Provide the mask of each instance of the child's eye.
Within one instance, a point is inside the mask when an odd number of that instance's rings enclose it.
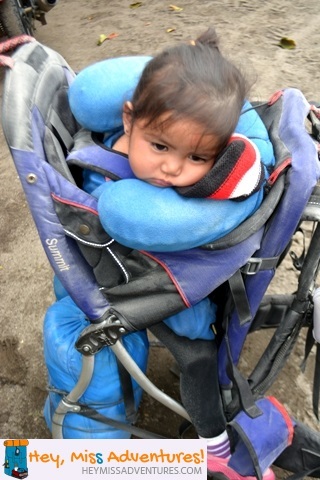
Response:
[[[200,162],[204,163],[208,161],[208,159],[206,158],[200,157],[196,155],[190,155],[190,159],[194,162]]]
[[[167,151],[167,147],[166,146],[162,144],[156,143],[153,142],[152,145],[155,150],[160,151]]]

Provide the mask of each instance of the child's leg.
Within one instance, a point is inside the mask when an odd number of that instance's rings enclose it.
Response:
[[[177,335],[163,323],[159,323],[150,329],[155,336],[166,346],[173,355],[179,365],[180,371],[180,381],[181,397],[183,404],[186,409],[197,432],[201,437],[208,438],[215,437],[224,432],[226,424],[219,387],[217,367],[217,349],[215,341],[201,340],[196,339],[192,341],[188,338]]]
[[[179,365],[180,371],[180,385],[182,402],[189,415],[198,435],[207,440],[208,473],[213,475],[222,474],[224,478],[234,480],[254,480],[254,477],[243,477],[227,464],[230,457],[230,444],[226,429],[226,422],[219,388],[217,364],[217,347],[215,341],[201,340],[193,340],[177,335],[162,322],[149,329],[170,351]],[[262,480],[275,480],[275,475],[269,467],[263,474]]]

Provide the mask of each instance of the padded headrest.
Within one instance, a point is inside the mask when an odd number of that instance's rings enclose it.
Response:
[[[80,71],[69,89],[69,97],[70,107],[74,116],[83,127],[94,132],[107,132],[119,129],[122,125],[122,106],[125,101],[130,100],[143,70],[146,64],[153,57],[145,56],[131,56],[108,59],[91,65]]]

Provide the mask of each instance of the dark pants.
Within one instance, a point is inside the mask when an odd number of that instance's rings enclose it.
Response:
[[[213,437],[220,434],[225,430],[226,424],[222,403],[218,379],[217,360],[217,347],[215,341],[203,340],[191,340],[185,337],[178,336],[163,323],[160,323],[151,327],[150,330],[168,349],[172,354],[179,365],[180,373],[180,390],[182,403],[189,415],[198,435],[207,438]]]

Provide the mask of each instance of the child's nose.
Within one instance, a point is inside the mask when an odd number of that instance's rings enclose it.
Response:
[[[162,172],[168,175],[177,176],[181,173],[183,165],[183,161],[179,157],[172,155],[166,158],[162,163],[161,168]]]

